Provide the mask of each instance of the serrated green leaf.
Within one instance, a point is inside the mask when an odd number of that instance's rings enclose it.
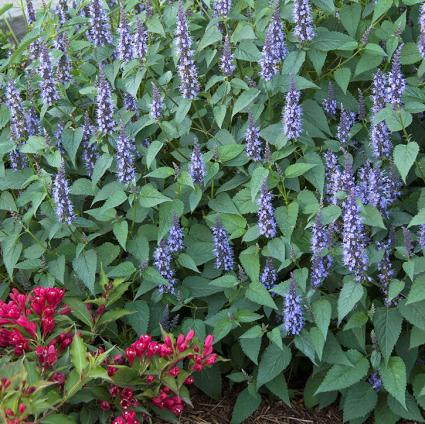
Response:
[[[406,409],[406,368],[402,358],[398,357],[391,357],[387,364],[382,364],[380,371],[380,376],[381,376],[384,388]]]

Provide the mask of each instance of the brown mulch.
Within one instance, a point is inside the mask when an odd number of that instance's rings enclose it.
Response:
[[[324,410],[314,409],[307,409],[303,404],[301,396],[291,400],[292,408],[280,401],[275,401],[271,403],[266,399],[254,414],[243,423],[247,424],[335,424],[342,423],[342,415],[336,407],[331,407]],[[220,401],[215,401],[209,398],[200,392],[196,392],[192,395],[193,409],[188,407],[183,414],[180,419],[181,424],[230,424],[231,420],[233,406],[236,398],[237,392],[233,392],[228,390]],[[161,420],[154,420],[155,424],[166,424]]]
[[[342,414],[335,405],[322,410],[317,408],[309,409],[304,406],[301,393],[291,400],[292,408],[280,401],[272,401],[264,400],[256,412],[243,423],[246,424],[336,424],[343,423]],[[231,420],[233,406],[238,392],[227,389],[221,400],[215,401],[198,391],[192,392],[192,401],[194,408],[187,407],[180,419],[180,424],[230,424]],[[400,420],[398,424],[416,424],[412,421]],[[166,422],[159,419],[155,419],[154,424],[166,424]]]

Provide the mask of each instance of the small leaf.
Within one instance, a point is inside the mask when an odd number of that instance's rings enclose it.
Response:
[[[395,147],[393,154],[394,162],[404,182],[406,182],[406,178],[408,174],[410,169],[415,161],[417,156],[419,152],[419,145],[415,142],[410,142],[406,144],[400,144]]]
[[[247,418],[254,413],[259,406],[261,402],[261,396],[254,397],[250,392],[248,388],[246,388],[239,394],[237,399],[233,410],[231,424],[240,424]]]
[[[72,341],[70,351],[71,361],[75,368],[77,372],[81,375],[83,371],[87,368],[88,364],[87,357],[87,348],[82,339],[78,334],[75,334]]]
[[[232,117],[239,112],[251,104],[254,100],[260,93],[257,89],[253,88],[250,89],[245,91],[239,96],[234,105],[232,113]],[[221,34],[220,37],[221,39]]]
[[[363,296],[364,290],[361,284],[353,281],[346,281],[344,283],[338,299],[338,318],[339,324],[347,314],[352,310],[355,305]]]
[[[287,367],[290,362],[291,358],[291,352],[289,348],[285,345],[283,351],[278,347],[275,344],[271,343],[266,349],[262,355],[258,371],[257,382],[257,390],[262,386],[272,380],[277,376]]]
[[[384,388],[406,409],[406,367],[403,361],[400,357],[391,357],[388,362],[387,365],[383,364],[380,369],[380,375],[382,378]]]
[[[127,221],[122,221],[114,224],[113,228],[113,232],[118,241],[122,248],[126,251],[126,244],[128,233],[128,225]]]

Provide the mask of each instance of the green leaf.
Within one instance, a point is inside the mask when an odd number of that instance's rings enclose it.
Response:
[[[351,70],[348,68],[339,68],[334,72],[334,76],[335,80],[343,92],[346,94],[347,88],[350,81],[351,74]]]
[[[378,395],[373,389],[371,385],[365,382],[360,382],[349,388],[344,399],[344,405],[343,409],[344,415],[344,422],[349,421],[366,416],[370,412],[375,408],[378,400]]]
[[[299,162],[288,166],[285,170],[284,174],[286,178],[295,178],[300,176],[304,174],[310,170],[311,169],[317,166],[316,164],[304,163]]]
[[[393,0],[378,0],[375,5],[373,9],[374,11],[373,15],[372,22],[373,23],[380,17],[390,9],[393,3]]]
[[[326,340],[328,330],[331,318],[332,307],[329,301],[323,298],[316,301],[312,304],[312,308],[314,320],[321,332],[325,340]]]
[[[265,287],[258,280],[252,282],[249,286],[246,292],[246,298],[257,304],[266,306],[276,310],[278,309],[273,299]]]
[[[403,317],[410,323],[424,331],[425,331],[425,301],[417,302],[407,305],[406,301],[404,300],[399,303],[398,308]]]
[[[239,258],[241,263],[247,275],[251,281],[258,281],[260,272],[260,264],[258,250],[257,246],[252,246],[241,252]]]
[[[375,227],[386,229],[386,227],[383,221],[382,215],[381,214],[377,208],[371,205],[364,205],[361,209],[361,215],[363,219],[364,224]]]
[[[240,338],[239,342],[241,346],[242,350],[246,356],[250,359],[257,365],[258,365],[258,357],[260,350],[262,342],[261,336],[256,338]]]
[[[378,340],[378,344],[383,355],[386,363],[388,363],[389,358],[400,335],[403,319],[402,317],[396,308],[381,307],[376,309],[373,320],[375,332]]]
[[[395,147],[393,154],[394,162],[404,182],[406,182],[406,178],[408,174],[410,169],[415,161],[417,156],[419,152],[419,145],[415,142],[410,142],[406,144],[400,144]]]
[[[408,296],[407,298],[406,305],[407,305],[421,301],[425,299],[425,275],[422,274],[414,280]]]
[[[267,389],[268,389],[276,396],[286,404],[290,407],[291,407],[291,405],[289,397],[289,392],[285,378],[283,374],[279,374],[272,380],[267,383],[266,384]]]
[[[95,294],[95,279],[97,263],[97,259],[96,250],[92,249],[82,253],[76,258],[72,261],[73,268],[77,275],[82,281],[89,291],[93,294]]]
[[[77,422],[75,419],[70,417],[71,416],[60,414],[52,414],[47,417],[42,419],[40,422],[42,424],[76,424]]]
[[[409,229],[412,226],[420,225],[425,224],[425,208],[423,208],[419,210],[419,211],[411,220],[408,226]]]
[[[232,113],[232,117],[236,114],[244,109],[252,103],[260,93],[257,89],[253,88],[250,89],[245,91],[238,97],[233,107]],[[220,37],[221,39],[221,34]]]
[[[364,291],[363,287],[360,283],[356,283],[355,281],[350,280],[343,283],[343,286],[338,298],[338,303],[337,307],[338,313],[338,318],[339,324],[343,319],[354,307],[358,301],[362,298]]]
[[[275,344],[271,343],[265,350],[262,355],[258,370],[257,381],[257,390],[262,386],[272,380],[281,373],[287,367],[290,362],[291,358],[291,352],[289,348],[285,345],[283,351],[278,347]]]
[[[127,221],[122,221],[114,224],[113,229],[113,233],[117,239],[122,248],[126,251],[126,244],[128,233],[128,225]]]
[[[261,166],[259,166],[253,171],[250,184],[251,188],[251,200],[254,202],[263,182],[265,181],[269,174],[268,170]]]
[[[88,364],[87,357],[87,348],[82,338],[78,334],[74,334],[70,349],[71,361],[74,366],[76,371],[81,375],[83,371],[87,368]]]
[[[198,52],[200,52],[210,45],[222,40],[222,35],[219,29],[217,24],[213,24],[208,27],[207,28],[203,36],[198,45]]]
[[[155,188],[150,184],[148,184],[143,186],[140,192],[140,199],[139,201],[141,206],[146,208],[150,208],[162,203],[167,202],[172,200],[161,193]]]
[[[139,336],[147,333],[149,324],[150,316],[150,310],[148,305],[145,301],[139,300],[133,302],[129,302],[125,304],[125,309],[131,312],[136,312],[126,316],[125,319],[135,332]]]
[[[380,375],[382,379],[384,388],[406,409],[406,367],[403,361],[400,357],[391,357],[386,365],[384,363],[380,369]]]
[[[337,390],[341,390],[351,386],[359,381],[366,376],[369,368],[369,362],[362,354],[355,350],[348,350],[346,353],[353,366],[351,367],[339,364],[333,365],[327,373],[323,381],[315,393],[331,392]]]
[[[243,422],[247,418],[254,413],[256,409],[260,406],[261,400],[261,396],[253,396],[248,388],[246,388],[239,394],[237,399],[232,413],[232,417],[231,424],[239,424]]]
[[[417,403],[411,394],[407,392],[406,395],[406,409],[402,407],[398,401],[391,396],[388,396],[388,405],[392,411],[398,416],[415,423],[425,422],[421,412],[418,407]]]

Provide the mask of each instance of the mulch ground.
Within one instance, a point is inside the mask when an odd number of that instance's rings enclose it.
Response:
[[[342,423],[342,414],[334,407],[323,410],[314,409],[312,410],[305,408],[300,397],[292,400],[292,409],[280,401],[275,401],[271,404],[265,400],[255,413],[243,423],[246,424],[314,424],[318,423],[323,424],[333,424]],[[228,391],[220,401],[215,401],[198,392],[192,394],[193,409],[188,407],[183,414],[180,419],[181,424],[230,424],[231,421],[232,411],[236,396],[235,392]],[[161,420],[156,420],[154,424],[166,424]]]
[[[246,420],[243,424],[336,424],[343,423],[342,414],[335,405],[322,410],[316,408],[312,409],[307,409],[303,404],[301,393],[300,395],[291,400],[292,404],[292,408],[280,401],[275,401],[271,404],[269,401],[265,400],[255,413],[255,414]],[[237,393],[228,390],[220,401],[215,401],[209,398],[200,392],[196,392],[192,393],[193,409],[188,407],[180,418],[180,424],[230,424],[231,420],[233,406],[236,398]],[[415,424],[414,422],[402,420],[398,424]],[[154,424],[166,424],[163,420],[155,420]]]

